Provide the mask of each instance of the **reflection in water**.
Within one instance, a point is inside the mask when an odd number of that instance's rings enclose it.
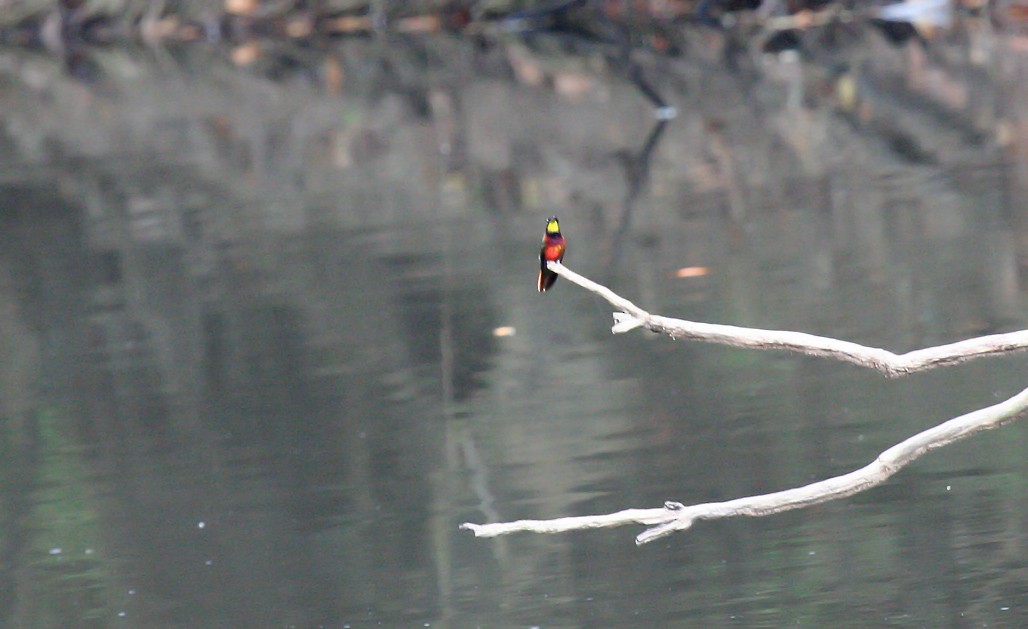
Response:
[[[682,115],[655,122],[652,105],[623,74],[520,45],[427,39],[345,41],[330,49],[265,53],[245,72],[202,50],[90,50],[96,77],[85,83],[46,57],[2,52],[0,260],[0,448],[3,452],[0,611],[12,626],[405,626],[590,626],[847,624],[854,616],[904,626],[1004,625],[1024,616],[1024,426],[1014,425],[926,459],[885,487],[842,503],[764,520],[703,525],[656,548],[634,548],[626,531],[482,541],[458,534],[458,522],[603,512],[676,500],[719,500],[787,487],[852,469],[913,431],[1017,391],[1020,359],[1002,359],[893,382],[838,364],[608,333],[609,312],[568,284],[541,296],[534,289],[539,217],[559,213],[570,242],[568,264],[595,276],[610,268],[613,287],[655,311],[708,321],[805,330],[901,350],[1025,325],[1022,288],[1026,169],[1022,83],[992,76],[976,61],[954,73],[917,53],[876,45],[837,50],[847,69],[784,57],[760,59],[750,88],[703,56],[646,69],[660,95]],[[706,275],[681,280],[675,269],[709,267]]]
[[[609,275],[621,257],[621,250],[624,243],[624,239],[629,232],[633,213],[636,207],[636,203],[648,184],[650,168],[654,152],[668,124],[668,120],[659,120],[653,126],[637,156],[629,155],[623,155],[623,165],[627,184],[620,221],[611,243],[609,261],[607,265]]]

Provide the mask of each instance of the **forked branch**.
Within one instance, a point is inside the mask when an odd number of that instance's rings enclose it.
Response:
[[[1028,388],[1003,402],[956,417],[913,436],[881,453],[872,463],[852,472],[793,489],[721,502],[688,506],[675,502],[666,502],[663,508],[625,510],[611,514],[483,524],[463,523],[460,528],[473,531],[477,537],[492,537],[517,532],[551,533],[638,524],[651,527],[636,537],[637,544],[643,544],[691,527],[695,521],[741,516],[759,517],[810,506],[850,496],[880,484],[905,466],[930,450],[945,446],[981,431],[999,427],[1017,420],[1028,413]],[[873,368],[893,376],[990,355],[995,355],[1028,348],[1028,331],[993,335],[897,355],[887,351],[829,338],[794,332],[762,330],[693,322],[652,315],[609,289],[571,271],[558,263],[549,262],[549,268],[573,282],[603,297],[622,312],[615,313],[614,334],[643,327],[672,336],[758,349],[785,349],[817,356],[829,357]]]
[[[613,333],[623,333],[640,327],[667,335],[674,339],[688,339],[737,347],[764,350],[786,350],[814,356],[836,359],[877,370],[890,377],[896,377],[941,366],[959,363],[982,357],[999,355],[1028,349],[1028,330],[989,335],[900,354],[851,342],[799,332],[760,329],[696,322],[651,314],[613,291],[576,273],[559,263],[549,262],[547,267],[568,280],[602,297],[615,307]]]

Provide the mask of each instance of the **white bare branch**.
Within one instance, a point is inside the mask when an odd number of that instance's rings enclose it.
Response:
[[[999,355],[1028,349],[1028,330],[989,335],[900,354],[851,342],[799,332],[759,329],[689,321],[651,314],[607,288],[572,271],[560,263],[549,262],[547,267],[568,280],[604,298],[620,311],[614,313],[613,334],[623,333],[641,326],[676,339],[689,339],[738,347],[765,350],[788,350],[808,355],[835,359],[874,369],[890,377],[896,377],[941,366],[959,363],[982,357]]]
[[[741,516],[759,517],[810,506],[850,496],[880,484],[905,466],[930,450],[948,445],[978,432],[999,427],[1017,420],[1028,412],[1028,388],[1005,401],[959,416],[915,435],[883,452],[871,463],[855,471],[797,488],[722,502],[688,506],[675,502],[666,502],[663,508],[625,510],[611,514],[482,524],[464,523],[460,528],[473,531],[477,537],[492,537],[517,532],[551,533],[638,524],[652,527],[635,537],[637,544],[643,544],[691,527],[695,521]],[[830,338],[795,332],[766,330],[693,322],[653,315],[606,288],[570,270],[559,263],[549,262],[548,267],[568,280],[601,296],[616,307],[614,333],[622,333],[641,326],[670,336],[756,349],[785,349],[810,355],[833,358],[872,368],[892,377],[981,357],[1028,349],[1028,330],[987,336],[898,355],[888,351]]]
[[[742,516],[758,517],[806,507],[850,496],[880,484],[905,466],[930,450],[942,447],[981,431],[999,427],[1017,420],[1028,411],[1028,388],[1016,395],[995,405],[964,414],[915,435],[883,452],[871,464],[852,472],[793,489],[721,502],[688,506],[668,501],[663,508],[626,510],[610,514],[562,518],[550,520],[522,520],[511,522],[485,524],[463,523],[460,528],[473,531],[477,537],[492,537],[517,532],[551,533],[639,524],[652,526],[636,537],[637,545],[653,541],[674,532],[689,529],[695,521]]]

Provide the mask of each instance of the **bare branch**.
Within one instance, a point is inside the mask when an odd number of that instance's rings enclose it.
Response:
[[[986,356],[994,356],[1028,349],[1028,330],[984,336],[898,355],[884,349],[868,347],[856,343],[792,331],[767,330],[698,322],[653,315],[607,288],[576,273],[559,263],[549,262],[547,267],[568,280],[604,298],[621,312],[614,312],[613,334],[622,333],[641,327],[667,335],[674,339],[683,338],[737,347],[765,350],[788,350],[808,355],[835,359],[874,369],[890,377],[896,377],[941,366],[955,364]]]
[[[741,516],[759,517],[811,506],[862,492],[883,482],[902,468],[930,450],[945,446],[981,431],[999,427],[1017,420],[1028,411],[1028,388],[998,404],[964,414],[915,435],[883,452],[869,465],[852,472],[797,488],[723,502],[685,506],[680,503],[669,502],[661,509],[631,509],[605,515],[570,517],[551,520],[522,520],[504,523],[483,524],[463,523],[460,528],[473,531],[477,537],[491,537],[522,531],[540,533],[556,533],[574,530],[614,527],[630,524],[643,524],[653,527],[636,536],[637,545],[653,541],[674,532],[690,528],[695,521]]]
[[[652,527],[637,536],[636,544],[643,544],[691,527],[695,521],[741,516],[759,517],[810,506],[850,496],[880,484],[905,466],[930,450],[942,447],[978,432],[1011,423],[1028,412],[1028,388],[1006,401],[959,416],[915,435],[883,452],[870,464],[852,472],[793,489],[721,502],[688,506],[675,502],[666,502],[663,508],[626,510],[610,514],[485,524],[463,523],[460,528],[473,531],[477,537],[492,537],[520,531],[546,533],[641,524]],[[765,330],[694,322],[653,315],[606,288],[570,270],[559,263],[549,262],[547,267],[568,280],[599,295],[621,311],[614,313],[613,333],[623,333],[640,326],[670,336],[756,349],[784,349],[810,355],[832,358],[879,370],[889,376],[897,376],[981,357],[1028,349],[1028,331],[992,335],[897,355],[885,350],[798,332]]]

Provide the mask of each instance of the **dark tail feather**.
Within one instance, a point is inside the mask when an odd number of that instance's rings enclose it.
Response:
[[[555,282],[558,276],[556,273],[547,270],[545,271],[541,270],[539,273],[537,283],[537,288],[539,292],[545,292],[551,288]]]

